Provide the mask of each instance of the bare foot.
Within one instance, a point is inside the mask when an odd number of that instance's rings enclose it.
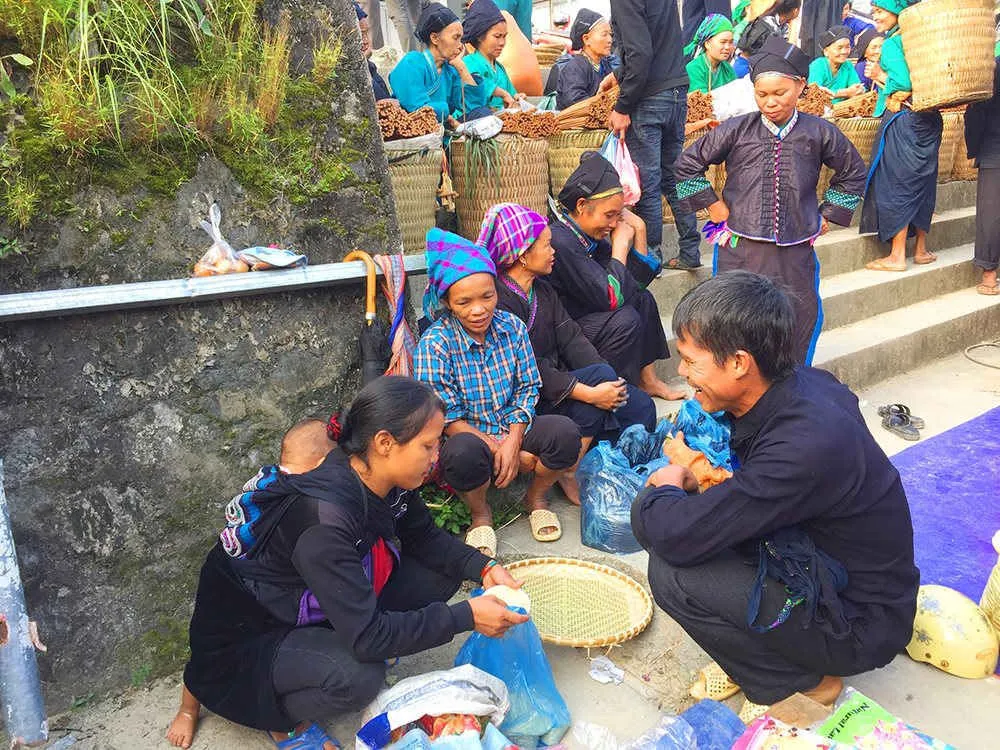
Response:
[[[196,731],[198,720],[198,714],[181,709],[177,713],[167,730],[166,739],[172,746],[183,748],[190,748]]]
[[[866,264],[865,268],[869,270],[898,272],[903,272],[907,269],[905,261],[899,262],[890,256],[874,260]]]
[[[914,257],[914,262],[919,265],[929,264],[934,262],[938,259],[936,255],[928,251],[924,250],[925,251],[916,253]]]
[[[664,382],[658,379],[648,381],[644,381],[640,383],[640,389],[646,392],[650,396],[672,401],[679,400],[684,400],[688,395],[682,390],[673,389]]]
[[[803,693],[806,696],[824,705],[832,705],[840,695],[843,689],[843,681],[839,676],[824,676],[817,686]]]
[[[580,496],[580,489],[574,473],[568,472],[560,477],[557,482],[569,501],[573,504],[577,506],[581,505]]]

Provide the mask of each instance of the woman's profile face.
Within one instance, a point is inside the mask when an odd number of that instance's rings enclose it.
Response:
[[[710,60],[717,62],[728,61],[733,55],[735,49],[733,32],[726,31],[714,36],[705,42],[705,51]]]
[[[582,37],[583,41],[583,49],[589,51],[592,55],[602,58],[611,54],[613,38],[611,27],[609,23],[605,21],[601,21]]]
[[[882,8],[873,5],[872,10],[872,19],[878,32],[884,33],[896,26],[898,20],[897,16]]]
[[[462,50],[463,45],[461,40],[462,34],[462,26],[459,21],[455,21],[441,31],[431,34],[430,39],[430,45],[436,47],[441,57],[445,60],[451,60],[458,56]]]
[[[444,427],[444,416],[440,410],[436,409],[418,434],[406,443],[393,443],[386,464],[392,475],[391,479],[394,486],[407,490],[417,489],[426,481],[437,458],[441,437]]]
[[[536,276],[547,276],[552,272],[555,256],[555,251],[551,243],[551,229],[546,227],[528,250],[523,253],[516,263],[522,263],[526,269]]]

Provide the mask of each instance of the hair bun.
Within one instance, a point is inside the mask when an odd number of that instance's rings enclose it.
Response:
[[[343,432],[343,428],[340,419],[340,412],[335,412],[330,416],[326,427],[326,431],[329,439],[335,442],[340,442]]]

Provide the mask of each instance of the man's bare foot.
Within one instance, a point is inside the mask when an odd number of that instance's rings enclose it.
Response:
[[[557,482],[569,501],[573,504],[578,506],[581,504],[580,495],[580,489],[574,473],[568,472],[560,477]]]
[[[803,693],[806,696],[824,705],[832,705],[840,695],[843,689],[843,681],[839,676],[824,676],[817,686]]]
[[[183,709],[179,709],[167,731],[166,738],[169,743],[175,747],[186,748],[190,748],[197,728],[198,718],[198,714]]]

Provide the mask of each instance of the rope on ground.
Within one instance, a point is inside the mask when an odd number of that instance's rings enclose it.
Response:
[[[989,348],[1000,349],[1000,338],[991,342],[986,342],[967,347],[964,351],[964,356],[974,363],[994,369],[1000,369],[1000,365],[988,362],[986,362],[971,356],[970,352],[983,348]]]

